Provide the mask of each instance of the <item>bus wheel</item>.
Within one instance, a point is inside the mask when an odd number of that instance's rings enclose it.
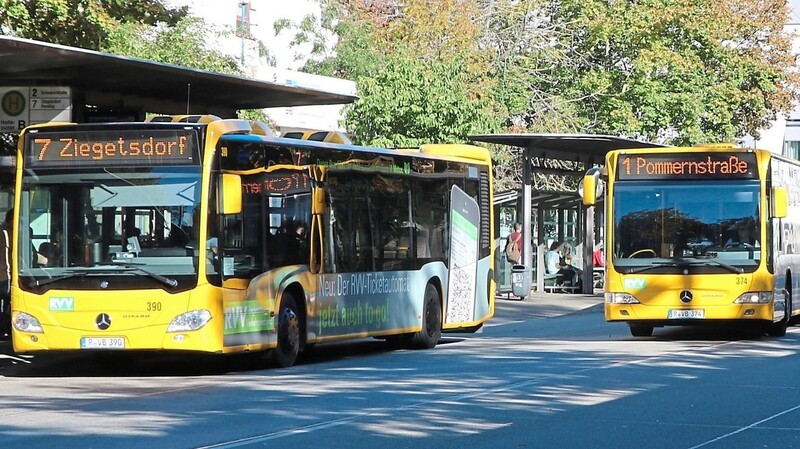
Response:
[[[422,329],[418,332],[414,334],[411,341],[412,347],[419,349],[429,349],[435,347],[441,337],[442,321],[442,313],[441,300],[439,296],[438,291],[430,282],[426,287],[424,298],[423,309]]]
[[[785,336],[790,319],[791,315],[791,294],[789,290],[784,289],[785,306],[785,310],[784,317],[778,322],[768,326],[767,331],[767,335],[774,337],[781,337]]]
[[[654,328],[653,326],[642,325],[638,324],[629,324],[630,332],[632,336],[637,337],[648,337],[652,336]]]
[[[273,361],[280,367],[289,367],[293,365],[297,359],[299,353],[301,324],[295,299],[290,293],[285,292],[282,297],[278,316],[277,331],[277,347],[273,350],[272,355]]]

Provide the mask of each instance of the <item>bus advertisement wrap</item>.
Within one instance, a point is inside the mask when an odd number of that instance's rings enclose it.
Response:
[[[476,280],[478,257],[478,229],[480,221],[480,212],[477,202],[457,186],[453,186],[451,192],[451,217],[452,229],[450,241],[450,256],[451,266],[448,287],[449,294],[445,319],[446,323],[454,322],[469,321],[474,318],[474,313],[476,289]]]
[[[306,348],[321,343],[368,337],[384,338],[401,347],[428,349],[436,346],[443,332],[475,332],[494,314],[491,156],[487,149],[465,145],[422,146],[416,152],[266,136],[246,121],[208,118],[194,122],[53,124],[24,129],[18,161],[14,235],[16,239],[13,290],[18,296],[12,313],[14,350],[20,353],[97,350],[206,352],[218,355],[262,350],[280,367],[291,367]]]

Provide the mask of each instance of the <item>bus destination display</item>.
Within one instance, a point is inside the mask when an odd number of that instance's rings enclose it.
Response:
[[[244,194],[253,194],[257,195],[268,194],[275,194],[284,195],[302,193],[306,193],[311,191],[311,180],[307,173],[299,171],[294,172],[284,172],[260,174],[250,178],[246,178],[242,185]]]
[[[618,159],[617,176],[619,180],[690,179],[757,179],[757,166],[755,153],[669,153],[621,154]]]
[[[46,132],[29,134],[28,138],[26,163],[31,166],[100,165],[186,165],[198,162],[196,136],[193,130],[94,130],[88,131]]]

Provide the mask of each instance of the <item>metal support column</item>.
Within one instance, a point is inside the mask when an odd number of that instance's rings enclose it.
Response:
[[[533,268],[532,233],[533,233],[531,215],[532,192],[531,188],[532,180],[531,153],[531,148],[527,147],[523,149],[523,172],[522,176],[523,190],[523,196],[522,200],[523,206],[523,246],[522,261],[528,271],[526,275],[531,276]],[[527,295],[523,300],[527,298]]]
[[[593,262],[594,240],[594,224],[595,206],[590,206],[585,208],[583,227],[584,230],[583,243],[584,241],[582,259],[583,259],[582,288],[582,292],[590,294],[593,293]]]

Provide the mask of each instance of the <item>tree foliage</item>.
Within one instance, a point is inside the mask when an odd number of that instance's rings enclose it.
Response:
[[[320,17],[308,16],[295,25],[279,20],[275,32],[295,31],[294,47],[308,46],[315,55],[306,66],[307,71],[355,80],[361,99],[347,108],[345,124],[354,141],[364,144],[412,146],[425,142],[463,142],[469,134],[494,131],[585,132],[626,136],[672,144],[727,141],[749,134],[755,137],[778,115],[791,109],[800,81],[789,37],[783,30],[789,15],[785,0],[403,0],[322,0],[323,13]],[[161,0],[0,0],[0,32],[226,73],[237,73],[236,61],[205,46],[215,40],[195,21],[184,19],[186,8],[171,9]],[[499,147],[493,151],[500,172],[508,172],[511,187],[519,175],[513,150]],[[329,36],[337,37],[333,47]]]
[[[468,135],[486,131],[485,126],[491,126],[493,118],[487,113],[489,104],[481,97],[472,97],[465,87],[472,82],[463,60],[455,59],[426,62],[406,53],[393,54],[370,75],[361,77],[359,87],[360,99],[347,109],[345,124],[354,139],[371,145],[384,146],[410,147],[432,142],[463,142]]]
[[[109,35],[119,24],[130,23],[137,23],[153,25],[160,23],[174,25],[188,14],[188,7],[170,8],[162,1],[156,0],[0,0],[0,33],[65,45],[97,50],[104,46]]]
[[[473,133],[497,130],[564,133],[579,132],[619,135],[672,144],[727,141],[749,134],[756,137],[780,112],[788,112],[797,96],[798,76],[789,36],[782,30],[789,14],[784,0],[456,0],[371,0],[323,0],[324,12],[320,26],[339,38],[333,52],[324,51],[306,67],[313,72],[356,80],[361,100],[347,110],[346,128],[359,143],[412,145],[423,140],[454,141]],[[492,150],[501,176],[499,187],[511,187],[521,178],[514,150],[498,146]],[[296,43],[312,43],[317,50],[326,34],[310,26],[313,21],[309,16],[296,29]],[[550,186],[553,177],[537,180],[537,184]],[[569,188],[567,179],[557,185]]]
[[[115,0],[111,1],[89,0],[54,0],[24,1],[0,0],[0,28],[3,32],[22,37],[102,51],[109,53],[221,73],[241,75],[241,70],[235,58],[215,49],[214,45],[225,33],[215,32],[201,19],[187,15],[187,7],[169,8],[164,2],[152,0],[142,1]],[[255,120],[267,121],[263,111],[242,110],[239,115]]]
[[[470,0],[407,0],[400,6],[393,2],[357,0],[346,2],[331,0],[324,3],[326,19],[318,25],[331,31],[339,38],[332,54],[325,54],[307,64],[306,69],[315,73],[346,78],[357,82],[360,99],[346,109],[345,125],[354,142],[369,145],[394,146],[413,146],[433,142],[463,142],[469,134],[498,130],[494,104],[487,94],[492,82],[488,77],[488,51],[480,46],[479,11],[475,2]],[[324,37],[325,33],[320,31],[308,32],[307,19],[296,28],[295,43],[306,42]],[[285,29],[287,24],[283,23],[279,31]]]
[[[490,76],[497,81],[491,94],[504,108],[504,124],[509,131],[565,133],[579,132],[587,127],[586,119],[580,115],[578,105],[583,101],[580,94],[567,90],[561,80],[562,73],[577,71],[579,66],[570,51],[567,40],[561,38],[571,32],[565,24],[554,23],[547,14],[548,1],[544,0],[533,0],[522,2],[514,0],[490,0],[486,7],[483,39],[486,46],[493,49],[493,56],[490,66]]]
[[[217,41],[220,36],[210,31],[202,19],[188,16],[172,26],[162,23],[153,26],[139,23],[129,23],[118,26],[109,33],[107,43],[100,49],[110,53],[187,67],[227,74],[242,74],[235,58],[216,50],[209,44]]]
[[[649,140],[678,144],[692,144],[705,141],[729,141],[748,134],[758,137],[759,133],[778,113],[790,110],[798,82],[790,37],[782,30],[788,19],[787,3],[781,0],[668,0],[615,1],[600,0],[562,0],[550,4],[547,14],[551,25],[570,31],[558,34],[558,47],[566,49],[573,63],[557,67],[557,76],[543,89],[551,91],[560,86],[571,97],[584,99],[575,105],[587,124],[586,131],[631,136]]]
[[[220,38],[225,37],[224,33],[213,32],[202,19],[194,17],[185,17],[172,26],[162,23],[152,26],[144,24],[132,23],[121,25],[109,33],[107,46],[102,49],[111,53],[214,72],[236,75],[243,75],[241,68],[234,57],[216,50],[212,44]],[[263,110],[241,110],[236,113],[240,118],[265,122],[270,122]]]

